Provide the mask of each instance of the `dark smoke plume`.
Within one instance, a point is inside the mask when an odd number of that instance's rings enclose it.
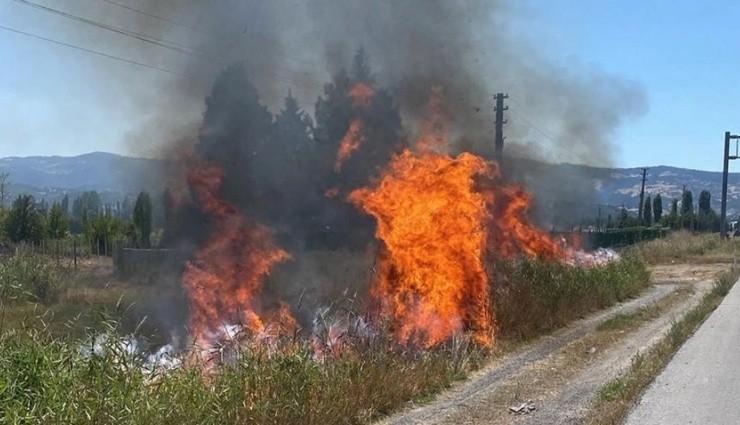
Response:
[[[132,128],[129,144],[134,152],[152,154],[152,145],[162,145],[185,121],[199,122],[196,112],[218,72],[230,63],[244,62],[249,77],[266,106],[276,113],[288,90],[309,113],[329,76],[350,67],[355,50],[364,45],[380,84],[393,90],[402,110],[406,127],[414,129],[415,118],[422,114],[430,86],[441,84],[445,87],[459,140],[464,140],[464,148],[483,154],[491,153],[493,93],[509,92],[511,111],[507,133],[507,149],[520,155],[558,161],[605,165],[611,163],[611,140],[620,123],[645,111],[646,98],[640,86],[615,76],[584,67],[553,65],[527,41],[515,36],[508,23],[523,19],[519,6],[514,1],[450,0],[342,0],[259,1],[224,0],[208,2],[193,0],[163,1],[141,0],[134,7],[168,21],[113,8],[98,18],[125,19],[128,28],[176,44],[178,52],[132,41],[128,56],[149,61],[182,75],[157,78],[154,89],[151,84],[130,86],[130,73],[119,72],[117,76],[129,93],[122,99],[148,112],[140,128]]]
[[[320,277],[321,265],[331,261],[325,251],[362,250],[372,241],[372,223],[341,199],[348,191],[371,180],[390,157],[415,136],[417,120],[425,114],[430,87],[444,86],[446,106],[453,121],[452,151],[467,150],[490,158],[493,146],[493,95],[500,91],[511,95],[506,150],[508,156],[603,165],[611,163],[612,138],[623,121],[645,111],[645,95],[638,85],[598,71],[566,68],[549,63],[535,48],[509,31],[506,21],[518,18],[514,1],[420,0],[313,0],[291,1],[223,0],[218,2],[141,0],[136,6],[152,15],[167,16],[168,22],[141,15],[130,17],[138,31],[177,44],[180,53],[169,52],[162,60],[160,48],[131,47],[138,56],[176,72],[154,85],[133,90],[128,101],[152,112],[142,127],[131,131],[128,143],[133,152],[149,154],[158,149],[174,166],[164,208],[169,214],[168,243],[191,250],[200,245],[207,227],[196,209],[176,207],[188,190],[177,158],[187,149],[225,172],[220,195],[246,216],[269,226],[295,259],[278,270],[265,291],[300,298],[306,304],[319,304],[336,295],[337,285],[346,284],[351,289],[365,278],[346,283]],[[507,158],[502,167],[508,177],[524,181],[535,189],[541,223],[549,225],[569,215],[574,205],[591,202],[592,189],[565,191],[553,183],[552,170],[540,164]],[[375,89],[371,106],[361,112],[367,141],[338,174],[331,169],[335,151],[351,117],[347,94],[352,83],[368,83]],[[340,197],[325,196],[335,189]],[[326,280],[332,288],[320,289]]]

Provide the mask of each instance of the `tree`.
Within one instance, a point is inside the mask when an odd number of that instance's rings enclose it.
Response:
[[[698,206],[698,214],[696,218],[698,230],[705,231],[719,231],[720,220],[717,214],[711,207],[711,193],[707,190],[702,190],[699,197]]]
[[[325,186],[347,191],[366,184],[370,178],[376,174],[377,168],[386,164],[392,155],[407,145],[402,137],[402,130],[399,106],[389,91],[379,86],[369,67],[369,61],[364,50],[359,48],[354,58],[351,73],[342,70],[333,76],[332,82],[324,86],[324,92],[315,103],[316,119],[315,137],[324,160]],[[335,172],[334,165],[337,151],[343,138],[347,132],[353,119],[359,119],[363,124],[360,131],[364,141],[354,153],[347,159],[339,172]],[[351,89],[359,83],[371,86],[373,95],[367,107],[357,107],[349,95]]]
[[[69,213],[69,198],[68,194],[65,194],[61,202],[61,210],[65,218],[68,217]]]
[[[302,234],[306,231],[309,224],[317,214],[315,212],[323,201],[323,194],[320,189],[322,175],[318,147],[313,137],[313,123],[309,115],[302,110],[289,90],[282,109],[276,116],[272,127],[270,140],[258,154],[267,160],[255,164],[254,175],[261,183],[261,189],[257,195],[260,207],[258,219],[283,230],[297,240],[303,240]]]
[[[359,49],[356,54],[349,73],[344,69],[333,75],[331,82],[324,85],[323,93],[315,104],[315,126],[314,135],[317,145],[319,162],[317,171],[321,177],[320,192],[327,191],[345,193],[367,184],[393,156],[407,146],[407,140],[403,137],[399,107],[391,92],[380,86],[371,71],[365,50]],[[374,222],[354,208],[341,197],[326,200],[322,203],[315,234],[329,238],[318,243],[336,244],[328,240],[339,241],[345,246],[356,247],[365,246],[372,236],[374,229]],[[343,139],[353,126],[358,131],[355,140],[361,140],[356,149],[345,159],[340,168],[336,167],[337,153]],[[368,103],[358,103],[350,97],[350,93],[359,83],[371,89],[372,95]],[[328,235],[326,229],[330,229],[332,235]]]
[[[0,210],[4,209],[5,205],[5,199],[7,187],[7,181],[9,176],[9,172],[5,171],[0,171]]]
[[[683,228],[688,229],[692,229],[694,224],[693,199],[693,195],[691,191],[685,191],[682,196],[681,213],[680,221]]]
[[[711,193],[707,190],[701,190],[698,203],[699,213],[708,214],[711,212]]]
[[[654,222],[657,224],[661,222],[662,216],[663,211],[662,198],[660,194],[656,194],[655,198],[653,200],[653,205],[652,210],[653,208]]]
[[[62,205],[55,202],[49,212],[46,229],[48,237],[52,239],[61,239],[66,235],[68,228],[68,222],[65,214],[64,213]]]
[[[89,218],[96,216],[101,212],[102,206],[102,201],[99,195],[96,191],[87,191],[73,201],[72,212],[72,218],[76,220],[84,221]]]
[[[645,201],[643,209],[643,220],[646,226],[650,226],[652,223],[653,216],[652,209],[652,202],[651,197],[652,196],[648,195],[645,200]]]
[[[671,204],[671,209],[669,214],[663,218],[664,225],[673,229],[676,229],[680,227],[680,223],[678,213],[678,200],[674,198]]]
[[[681,213],[682,215],[693,212],[693,196],[692,192],[689,190],[684,192],[682,196],[681,209]]]
[[[91,243],[91,248],[101,254],[107,254],[111,248],[110,244],[113,238],[123,233],[124,226],[122,221],[110,215],[100,214],[92,217],[86,222],[85,229],[85,234]]]
[[[257,90],[250,82],[243,64],[236,64],[227,67],[218,74],[210,94],[206,99],[206,105],[199,140],[195,147],[196,152],[209,163],[219,165],[224,174],[219,193],[224,199],[241,208],[250,216],[256,216],[260,209],[259,200],[263,182],[256,173],[272,162],[273,158],[265,155],[266,145],[270,142],[273,117],[267,108],[261,104]],[[273,167],[270,172],[277,172]]]
[[[123,200],[120,211],[120,218],[121,218],[125,220],[129,220],[132,218],[133,210],[130,197],[126,195]]]
[[[607,218],[606,227],[607,229],[612,228],[613,228],[613,219],[612,214],[608,214]]]
[[[14,242],[19,242],[23,241],[27,242],[38,243],[42,240],[44,231],[42,218],[37,210],[34,198],[30,195],[19,195],[13,203],[12,207],[5,221],[5,228],[7,236]]]
[[[133,222],[137,237],[137,246],[145,248],[150,248],[151,245],[150,240],[152,229],[152,206],[150,197],[148,193],[144,191],[142,191],[137,198],[134,206],[133,215]]]

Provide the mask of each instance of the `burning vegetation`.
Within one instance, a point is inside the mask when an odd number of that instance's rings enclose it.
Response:
[[[348,333],[368,336],[385,332],[398,346],[424,349],[439,345],[458,335],[469,334],[478,345],[491,346],[497,334],[490,294],[496,283],[491,269],[497,260],[522,256],[560,262],[572,261],[573,251],[538,229],[527,217],[530,199],[523,187],[504,181],[495,162],[466,151],[452,156],[454,120],[446,105],[442,86],[430,87],[426,111],[420,122],[414,143],[409,144],[394,119],[383,116],[396,110],[388,93],[373,82],[361,51],[355,59],[354,81],[341,73],[317,105],[317,115],[326,119],[312,128],[289,95],[282,115],[263,136],[257,118],[266,112],[239,66],[223,72],[209,98],[199,141],[183,162],[189,195],[171,208],[171,222],[180,226],[168,230],[172,242],[192,248],[181,279],[189,300],[189,331],[203,362],[224,343],[233,339],[276,342],[286,331],[294,336],[303,328],[317,355],[336,353]],[[359,285],[368,309],[354,310],[354,320],[329,324],[327,306],[335,300],[317,298],[304,307],[303,293],[320,291],[328,289],[305,286],[298,300],[288,294],[295,280],[280,288],[269,277],[277,266],[303,260],[307,244],[333,250],[325,235],[334,235],[341,249],[377,252],[371,277]],[[288,147],[280,128],[288,124],[310,127],[318,144]],[[277,156],[287,163],[270,169]],[[330,164],[322,159],[329,155],[335,158]]]

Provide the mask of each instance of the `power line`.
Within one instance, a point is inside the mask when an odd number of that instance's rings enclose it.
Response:
[[[168,49],[197,58],[203,62],[216,67],[223,67],[232,61],[226,57],[219,58],[204,53],[191,47],[172,42],[122,28],[109,25],[45,6],[25,0],[13,0],[19,3],[36,8],[51,13],[59,15],[68,19],[107,30],[111,31],[115,33],[149,43],[162,48]],[[270,73],[252,68],[253,72],[277,79],[289,83],[299,86],[311,88],[322,88],[323,84],[308,82],[299,80],[295,77],[284,74],[288,71],[273,68]],[[220,61],[216,63],[205,61],[202,58],[211,59],[215,59]],[[158,68],[153,66],[148,66],[151,68]],[[186,75],[181,73],[177,75]],[[280,73],[284,75],[277,75]]]
[[[195,32],[210,36],[211,37],[223,39],[227,39],[227,37],[200,30],[195,27],[181,23],[177,21],[167,18],[156,15],[112,0],[98,0],[118,7],[119,7],[147,17],[174,25]]]
[[[42,40],[55,44],[60,45],[88,53],[127,63],[173,75],[186,76],[189,74],[185,74],[159,67],[141,62],[123,58],[102,52],[82,47],[68,43],[25,32],[20,30],[0,25],[0,29]]]
[[[194,48],[141,33],[113,26],[66,12],[26,0],[14,0],[15,2],[47,12],[61,16],[68,19],[113,32],[118,34],[136,39],[140,41],[188,55],[210,57],[210,56]]]

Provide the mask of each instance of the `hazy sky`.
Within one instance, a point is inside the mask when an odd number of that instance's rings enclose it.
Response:
[[[507,30],[518,37],[525,37],[552,62],[565,66],[573,62],[639,83],[647,93],[648,111],[638,118],[624,123],[614,140],[617,166],[668,165],[710,170],[721,169],[722,139],[726,129],[740,133],[740,63],[735,53],[740,51],[740,27],[736,23],[740,4],[729,0],[700,3],[682,0],[626,1],[539,0],[518,3],[519,11]],[[129,64],[22,35],[0,28],[0,130],[0,156],[55,155],[74,155],[97,150],[127,154],[147,151],[133,145],[142,129],[165,125],[155,121],[157,109],[172,107],[172,99],[161,95],[177,79],[170,74]],[[187,59],[107,31],[92,28],[12,0],[0,2],[0,26],[17,30],[171,70],[180,70]],[[135,24],[134,16],[101,0],[28,0],[76,14],[104,16],[106,22],[125,28]],[[197,116],[201,103],[181,104],[184,123]],[[116,0],[137,8],[138,0]]]

